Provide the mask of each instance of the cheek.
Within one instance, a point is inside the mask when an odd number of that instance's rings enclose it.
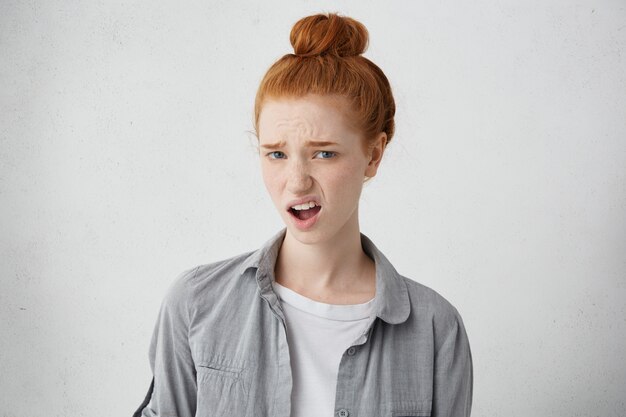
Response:
[[[361,167],[358,163],[354,162],[349,164],[343,165],[333,172],[333,175],[326,177],[327,184],[337,191],[337,194],[345,196],[359,195],[362,184],[363,177]]]
[[[280,173],[273,170],[267,167],[262,166],[261,172],[263,181],[266,189],[270,197],[275,204],[281,203],[281,191],[283,187],[283,182],[281,178]]]
[[[364,167],[363,162],[359,159],[349,161],[344,165],[340,171],[340,176],[344,182],[354,182],[359,183],[362,181],[364,174]]]
[[[267,169],[262,164],[261,169],[261,173],[263,182],[267,185],[265,186],[267,186],[269,182],[271,177],[270,174]]]
[[[270,162],[263,159],[260,163],[260,167],[262,176],[264,181],[268,183],[274,181],[275,178],[277,173],[276,173],[274,168]]]

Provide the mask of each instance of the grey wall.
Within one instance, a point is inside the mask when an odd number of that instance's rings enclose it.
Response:
[[[361,207],[362,231],[374,240],[400,272],[439,291],[460,310],[472,344],[475,370],[474,416],[622,416],[626,414],[626,6],[623,1],[496,1],[344,2],[268,1],[263,3],[146,1],[76,2],[49,0],[0,3],[0,416],[9,417],[129,415],[142,399],[150,379],[147,351],[159,304],[172,279],[184,269],[255,249],[283,225],[262,184],[252,134],[252,104],[258,82],[269,65],[289,50],[288,33],[296,19],[318,11],[337,11],[361,20],[371,33],[368,57],[384,69],[392,83],[397,101],[397,133],[376,178],[364,189]]]

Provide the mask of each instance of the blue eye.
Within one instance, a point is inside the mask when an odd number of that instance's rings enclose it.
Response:
[[[284,152],[278,151],[275,151],[268,153],[268,156],[270,156],[270,159],[283,159],[281,158],[273,158],[272,155],[277,154],[285,155],[282,153]]]
[[[331,156],[327,157],[323,157],[320,159],[329,159],[335,156],[336,155],[335,152],[327,151],[320,151],[319,154],[331,154]]]

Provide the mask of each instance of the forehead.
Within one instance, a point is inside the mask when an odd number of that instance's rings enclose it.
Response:
[[[266,100],[263,105],[259,118],[259,136],[261,140],[283,139],[291,136],[302,137],[323,137],[339,139],[357,134],[347,110],[350,104],[346,98],[341,97],[309,95],[298,98],[274,98]]]

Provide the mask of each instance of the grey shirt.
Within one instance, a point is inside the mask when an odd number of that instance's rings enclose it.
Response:
[[[284,315],[279,299],[272,286],[276,258],[286,232],[284,227],[257,250],[185,271],[173,283],[163,301],[152,338],[149,355],[154,378],[154,388],[149,402],[142,410],[143,417],[220,417],[290,417],[292,378]],[[339,364],[334,411],[336,417],[414,416],[453,417],[469,416],[472,402],[473,370],[469,343],[461,317],[455,307],[433,290],[399,274],[368,237],[361,233],[363,251],[374,260],[376,267],[376,293],[372,315],[365,330],[344,353]]]

